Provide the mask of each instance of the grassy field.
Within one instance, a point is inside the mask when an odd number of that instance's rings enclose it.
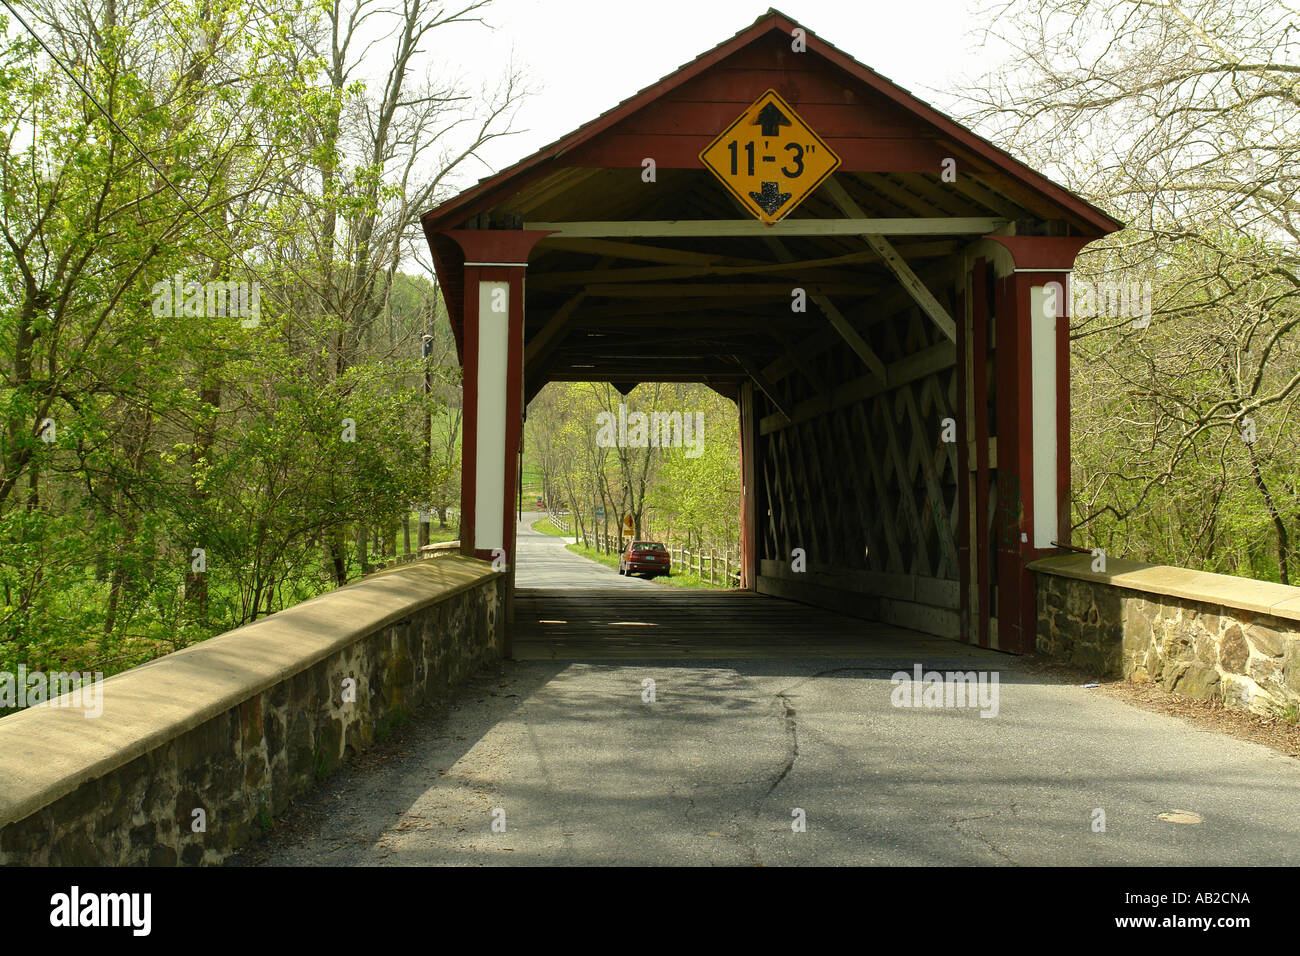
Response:
[[[542,485],[540,468],[525,462],[521,474],[521,484],[523,501],[526,508],[531,507],[537,498],[542,496]]]
[[[561,530],[554,525],[549,518],[541,518],[532,525],[535,531],[549,535],[563,537],[571,537],[573,536]]]
[[[430,543],[439,543],[457,540],[459,531],[458,526],[449,524],[447,528],[440,528],[435,521],[430,528]],[[413,530],[418,536],[418,522]]]
[[[440,543],[457,540],[459,532],[458,520],[455,516],[450,517],[446,528],[439,527],[439,522],[435,513],[430,523],[430,543]],[[413,511],[410,515],[410,530],[411,546],[413,550],[417,547],[419,528],[419,512]],[[403,552],[404,543],[402,530],[399,526],[394,535],[395,549],[394,553],[400,556]]]

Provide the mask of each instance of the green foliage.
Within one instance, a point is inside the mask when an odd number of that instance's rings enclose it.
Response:
[[[1207,230],[1200,238],[1173,243],[1155,280],[1151,325],[1136,330],[1127,323],[1077,321],[1072,360],[1072,457],[1076,538],[1116,555],[1274,581],[1294,580],[1300,558],[1300,480],[1294,452],[1300,441],[1295,382],[1300,379],[1300,353],[1291,330],[1300,324],[1299,297],[1291,283],[1272,271],[1280,253],[1264,244]],[[1106,245],[1093,251],[1075,272],[1084,281],[1105,275],[1115,265]],[[1122,235],[1110,242],[1118,247],[1133,242]]]
[[[530,405],[525,430],[524,473],[532,477],[549,507],[572,512],[575,531],[617,536],[621,517],[631,513],[637,534],[696,549],[737,550],[739,541],[740,486],[738,413],[735,404],[706,386],[693,384],[641,384],[626,397],[605,383],[550,383]],[[688,447],[680,438],[670,447],[601,447],[600,422],[619,419],[621,404],[627,416],[638,412],[697,416],[704,429]]]
[[[352,122],[341,107],[363,90],[334,88],[294,34],[323,8],[282,0],[255,9],[231,0],[117,5],[117,25],[102,23],[91,10],[41,10],[63,26],[54,41],[118,124],[110,123],[34,45],[23,40],[0,49],[0,552],[0,668],[119,670],[242,624],[365,573],[394,553],[408,509],[435,498],[454,511],[459,471],[458,371],[437,291],[427,278],[400,274],[396,260],[362,254],[350,214],[372,212],[393,197],[393,183],[362,167],[357,176],[374,188],[360,191],[303,172],[341,164],[343,147],[319,133],[332,123]],[[204,302],[197,315],[169,308],[173,283],[260,282],[260,316],[221,314]],[[420,334],[434,329],[433,358],[420,359]],[[426,415],[439,439],[425,456]],[[328,222],[338,244],[316,243]]]
[[[387,739],[410,721],[411,715],[405,708],[398,706],[378,721],[375,728],[375,742],[381,742]]]
[[[1076,263],[1073,283],[1148,284],[1150,291],[1149,324],[1133,325],[1134,314],[1077,314],[1071,317],[1072,495],[1076,543],[1104,547],[1113,555],[1294,583],[1300,567],[1300,253],[1300,224],[1295,157],[1300,95],[1295,79],[1294,9],[1272,0],[1244,4],[1199,0],[1173,5],[1094,0],[1085,3],[1016,1],[1002,6],[987,28],[1017,51],[1014,62],[996,66],[973,86],[968,101],[983,132],[1128,224],[1124,230],[1088,246]]]
[[[683,532],[691,541],[738,542],[740,527],[740,483],[738,450],[735,444],[723,441],[706,442],[699,457],[690,457],[681,449],[669,449],[662,455],[657,482],[647,498],[651,512],[665,527]]]

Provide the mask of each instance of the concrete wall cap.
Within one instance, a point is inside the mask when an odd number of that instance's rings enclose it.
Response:
[[[1247,578],[1107,557],[1105,572],[1093,572],[1091,555],[1071,554],[1040,559],[1029,564],[1027,568],[1038,573],[1098,583],[1201,603],[1239,609],[1287,620],[1300,621],[1300,588]]]
[[[421,610],[501,575],[486,562],[459,555],[389,569],[106,679],[99,691],[104,711],[97,719],[83,716],[85,707],[35,706],[0,719],[0,827],[25,818],[76,789],[81,783],[101,777],[310,667],[354,643]]]

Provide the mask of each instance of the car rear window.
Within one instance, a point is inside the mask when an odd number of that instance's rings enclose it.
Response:
[[[650,542],[637,542],[633,544],[633,550],[642,551],[661,551],[665,550],[664,546],[660,543]]]

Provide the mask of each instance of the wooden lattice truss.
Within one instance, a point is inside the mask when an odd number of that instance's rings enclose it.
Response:
[[[876,393],[808,420],[797,422],[766,434],[761,455],[767,510],[761,557],[788,561],[793,550],[802,547],[811,566],[957,580],[960,571],[956,540],[958,522],[957,443],[944,440],[944,419],[956,419],[956,364],[909,377],[906,359],[951,345],[916,307],[876,326],[875,345],[892,374]]]

